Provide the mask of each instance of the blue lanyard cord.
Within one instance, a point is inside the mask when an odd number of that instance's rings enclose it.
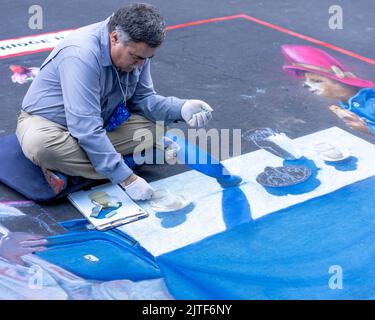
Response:
[[[126,93],[124,93],[121,83],[119,75],[117,70],[115,67],[115,70],[119,84],[123,97],[123,101],[117,106],[109,120],[108,124],[105,129],[108,132],[112,131],[118,127],[127,120],[130,116],[131,115],[129,111],[126,106],[126,102],[128,86],[128,80],[129,74],[127,74],[126,81]]]

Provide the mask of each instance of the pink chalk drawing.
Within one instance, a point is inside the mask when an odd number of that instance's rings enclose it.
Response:
[[[13,74],[11,77],[12,82],[14,83],[25,84],[33,81],[33,80],[39,72],[39,68],[35,67],[25,67],[17,65],[10,65],[9,67]]]

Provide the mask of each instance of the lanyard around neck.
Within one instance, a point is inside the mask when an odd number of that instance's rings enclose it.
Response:
[[[128,83],[129,73],[127,73],[126,80],[126,90],[125,94],[124,91],[122,87],[119,75],[116,67],[114,67],[117,77],[121,91],[123,96],[124,101],[125,105],[126,103],[128,88]]]

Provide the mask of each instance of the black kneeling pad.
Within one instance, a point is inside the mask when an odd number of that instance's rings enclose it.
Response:
[[[29,199],[40,202],[54,200],[65,196],[70,193],[80,190],[98,183],[98,180],[94,180],[82,178],[77,179],[75,182],[69,181],[67,188],[60,193],[56,195],[46,181],[41,169],[24,156],[22,149],[15,134],[0,137],[0,181],[11,188],[17,191]]]

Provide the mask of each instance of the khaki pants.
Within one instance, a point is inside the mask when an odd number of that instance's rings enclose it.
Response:
[[[64,173],[71,176],[79,176],[92,179],[105,179],[102,175],[96,172],[86,154],[80,146],[75,138],[71,136],[67,128],[63,126],[37,115],[31,115],[25,112],[21,112],[18,119],[16,134],[25,156],[32,161],[35,165],[48,169]],[[123,155],[131,154],[136,146],[142,141],[142,146],[148,148],[152,148],[155,143],[154,140],[156,129],[156,124],[139,115],[133,114],[124,124],[107,134],[117,152]]]

